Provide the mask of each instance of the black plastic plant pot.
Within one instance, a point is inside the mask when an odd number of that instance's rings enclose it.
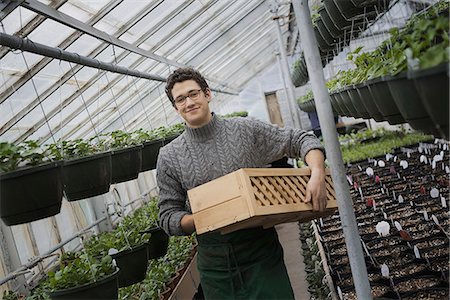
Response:
[[[111,184],[132,180],[137,178],[141,169],[142,153],[141,151],[142,147],[140,144],[139,146],[131,147],[123,149],[111,151]]]
[[[168,144],[177,138],[180,135],[171,135],[173,136],[169,136],[163,139],[163,144],[166,145]]]
[[[361,15],[365,12],[364,8],[359,7],[355,6],[352,2],[347,0],[348,1],[333,0],[338,9],[343,17],[348,21],[349,21],[356,16]]]
[[[361,117],[356,108],[353,104],[352,100],[349,95],[346,89],[345,89],[340,92],[342,99],[344,102],[344,103],[350,111],[352,117],[357,118]]]
[[[351,101],[351,102],[357,111],[361,118],[367,119],[370,118],[370,115],[366,109],[361,99],[360,98],[358,93],[355,87],[353,86],[346,90]]]
[[[334,49],[336,47],[332,44],[330,44],[326,41],[317,28],[317,27],[314,28],[314,32],[318,45],[319,49],[323,50],[321,51],[326,51]]]
[[[147,231],[152,234],[151,235],[147,245],[148,257],[148,259],[155,259],[163,256],[167,253],[169,240],[169,236],[164,232],[164,230],[159,227],[155,227]]]
[[[60,212],[63,189],[62,178],[61,174],[62,170],[61,166],[63,162],[56,162],[34,167],[29,167],[22,169],[0,174],[0,216],[4,223],[9,226],[26,223],[58,214]]]
[[[330,32],[329,32],[322,19],[320,18],[319,18],[316,23],[317,28],[319,32],[325,41],[330,45],[335,45],[337,41],[337,39],[332,36]]]
[[[91,197],[103,194],[109,191],[111,180],[111,153],[101,153],[92,156],[65,161],[63,165],[63,175],[64,193],[68,201],[74,201]]]
[[[315,104],[311,105],[311,103],[314,103],[314,100],[309,100],[305,102],[299,104],[300,109],[305,112],[314,112],[315,110]]]
[[[422,289],[418,291],[408,292],[401,295],[401,299],[403,300],[407,300],[428,299],[449,299],[449,289],[448,287],[444,287],[440,286],[442,287],[433,287]]]
[[[338,115],[344,115],[344,111],[341,108],[338,102],[336,95],[336,93],[332,93],[331,95],[330,93],[331,104],[333,109],[336,113]]]
[[[410,78],[412,78],[419,93],[423,104],[430,117],[434,122],[442,137],[449,140],[449,68],[448,63],[446,63],[435,67],[417,71],[410,74]]]
[[[322,20],[324,25],[327,29],[329,33],[334,37],[332,38],[338,39],[342,37],[343,35],[343,31],[337,27],[336,26],[333,21],[330,17],[328,13],[324,7],[322,7],[318,12],[321,17]]]
[[[142,158],[141,171],[146,171],[151,170],[156,168],[156,164],[160,148],[164,145],[164,144],[163,140],[159,139],[158,140],[147,142],[143,144],[142,153]]]
[[[419,130],[427,133],[436,135],[437,131],[434,127],[434,123],[429,116],[421,100],[418,92],[415,86],[414,81],[407,78],[405,73],[393,77],[389,77],[387,81],[388,86],[394,100],[400,112],[404,118],[415,130]]]
[[[355,86],[356,89],[363,104],[370,115],[370,117],[377,121],[377,122],[381,122],[385,120],[384,119],[375,103],[369,90],[367,85],[364,83],[362,83]]]
[[[147,244],[142,244],[142,245],[135,247],[131,249],[124,250],[110,256],[116,261],[117,265],[120,270],[118,281],[118,287],[125,287],[136,283],[141,281],[145,279],[148,265],[148,261]]]
[[[50,292],[49,295],[52,300],[67,300],[65,299],[79,300],[106,299],[104,300],[118,299],[118,284],[119,268],[115,272],[95,282],[85,284],[81,286]]]
[[[336,94],[336,98],[337,102],[343,111],[345,116],[352,116],[352,113],[350,109],[347,105],[347,104],[344,99],[340,90]]]
[[[341,30],[347,27],[351,26],[352,23],[344,18],[336,4],[336,0],[324,0],[323,2],[326,10],[331,19],[337,28]]]
[[[373,98],[375,104],[385,120],[386,120],[392,125],[398,124],[405,123],[405,121],[396,105],[391,93],[385,80],[381,78],[377,78],[366,83]]]

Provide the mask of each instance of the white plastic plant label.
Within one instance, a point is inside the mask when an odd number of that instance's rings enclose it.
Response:
[[[445,202],[447,202],[445,198],[441,196],[441,205],[443,208],[447,208],[447,203]]]
[[[445,169],[446,174],[449,174],[450,173],[450,169],[449,166],[446,166]]]
[[[393,159],[393,155],[389,153],[387,153],[385,157],[386,159],[386,161],[389,161],[392,157]]]
[[[428,162],[427,161],[427,157],[425,155],[421,155],[420,158],[420,162],[423,163],[427,164]]]
[[[429,221],[429,218],[428,213],[425,209],[423,212],[424,218],[426,221]]]
[[[433,221],[434,221],[436,225],[440,225],[439,221],[435,215],[433,214],[431,217]]]
[[[374,175],[374,170],[370,167],[369,166],[366,170],[366,174],[371,177],[372,176]]]
[[[421,258],[419,250],[417,247],[418,246],[414,246],[413,248],[414,252],[416,258],[420,259]]]
[[[420,145],[418,148],[418,152],[421,153],[423,153],[423,149]]]
[[[383,277],[388,278],[389,278],[389,270],[388,266],[384,263],[381,266],[381,273]]]
[[[360,165],[357,165],[357,166],[360,172],[361,170],[362,172],[362,169]]]
[[[442,157],[439,155],[434,155],[433,160],[433,162],[438,162],[442,160]]]
[[[108,251],[108,255],[113,255],[118,253],[119,251],[118,250],[114,248],[110,248]]]
[[[398,198],[397,197],[399,203],[403,203],[404,201],[404,199],[402,195],[399,195]]]
[[[380,221],[382,222],[378,222],[376,226],[376,230],[379,235],[385,237],[383,236],[388,236],[390,231],[390,227],[389,223],[385,221]]]
[[[403,169],[407,169],[408,167],[408,162],[405,160],[401,160],[400,163],[400,167],[401,165]]]
[[[401,225],[398,221],[394,221],[394,224],[398,231],[402,230],[402,226]]]
[[[439,197],[439,190],[435,188],[432,188],[430,192],[430,196],[433,198],[435,198]]]
[[[378,162],[378,166],[382,168],[383,167],[385,167],[385,162],[383,160],[379,160]]]
[[[340,299],[341,300],[345,300],[343,298],[343,294],[339,286],[337,288],[338,295]]]
[[[407,153],[407,157],[410,158],[411,156],[410,152],[408,151]]]

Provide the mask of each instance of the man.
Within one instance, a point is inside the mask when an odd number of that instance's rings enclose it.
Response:
[[[222,119],[210,112],[209,103],[212,98],[211,91],[202,75],[193,69],[183,68],[175,71],[169,76],[166,87],[166,93],[176,111],[186,122],[185,131],[171,143],[160,149],[157,165],[157,180],[160,191],[159,209],[160,225],[170,235],[188,235],[196,231],[187,196],[188,190],[239,169],[262,167],[285,156],[303,158],[311,169],[311,177],[307,187],[306,201],[312,201],[314,211],[323,211],[326,206],[326,196],[323,148],[316,137],[301,130],[285,128],[279,128],[263,122],[242,118]],[[293,299],[293,293],[283,259],[283,252],[274,228],[251,228],[223,235],[217,232],[207,233],[197,236],[198,246],[198,258],[197,262],[202,286],[206,299]]]

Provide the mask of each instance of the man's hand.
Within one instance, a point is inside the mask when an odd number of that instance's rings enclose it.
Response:
[[[325,181],[325,172],[316,171],[311,173],[311,176],[306,188],[306,195],[305,202],[311,202],[312,200],[313,211],[319,211],[321,212],[325,210],[327,202],[326,186]]]
[[[188,234],[191,234],[196,231],[195,226],[194,219],[192,214],[186,214],[188,215],[184,215],[181,220],[181,226],[184,232]]]
[[[326,207],[327,201],[324,164],[324,156],[321,150],[310,150],[305,157],[305,161],[308,165],[311,170],[311,176],[306,188],[306,193],[305,202],[312,202],[313,211],[324,211]]]

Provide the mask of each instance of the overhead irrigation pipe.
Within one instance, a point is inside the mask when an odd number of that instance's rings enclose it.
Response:
[[[36,54],[82,65],[98,69],[135,77],[147,79],[155,81],[166,82],[166,78],[160,76],[138,71],[124,67],[101,61],[75,53],[66,51],[62,49],[45,45],[44,44],[36,43],[28,39],[24,39],[16,36],[0,33],[0,45],[8,47],[12,49],[16,49]],[[218,89],[210,89],[220,93],[232,95],[238,95],[235,93],[229,92]]]
[[[355,289],[358,299],[372,299],[371,290],[369,283],[368,276],[356,220],[352,205],[349,188],[346,181],[346,173],[343,162],[339,144],[331,106],[330,97],[326,88],[324,75],[317,44],[314,34],[307,0],[292,0],[292,2],[302,42],[314,97],[320,125],[324,138],[327,157],[332,167],[331,173],[336,194],[338,201],[338,207],[350,264]]]

